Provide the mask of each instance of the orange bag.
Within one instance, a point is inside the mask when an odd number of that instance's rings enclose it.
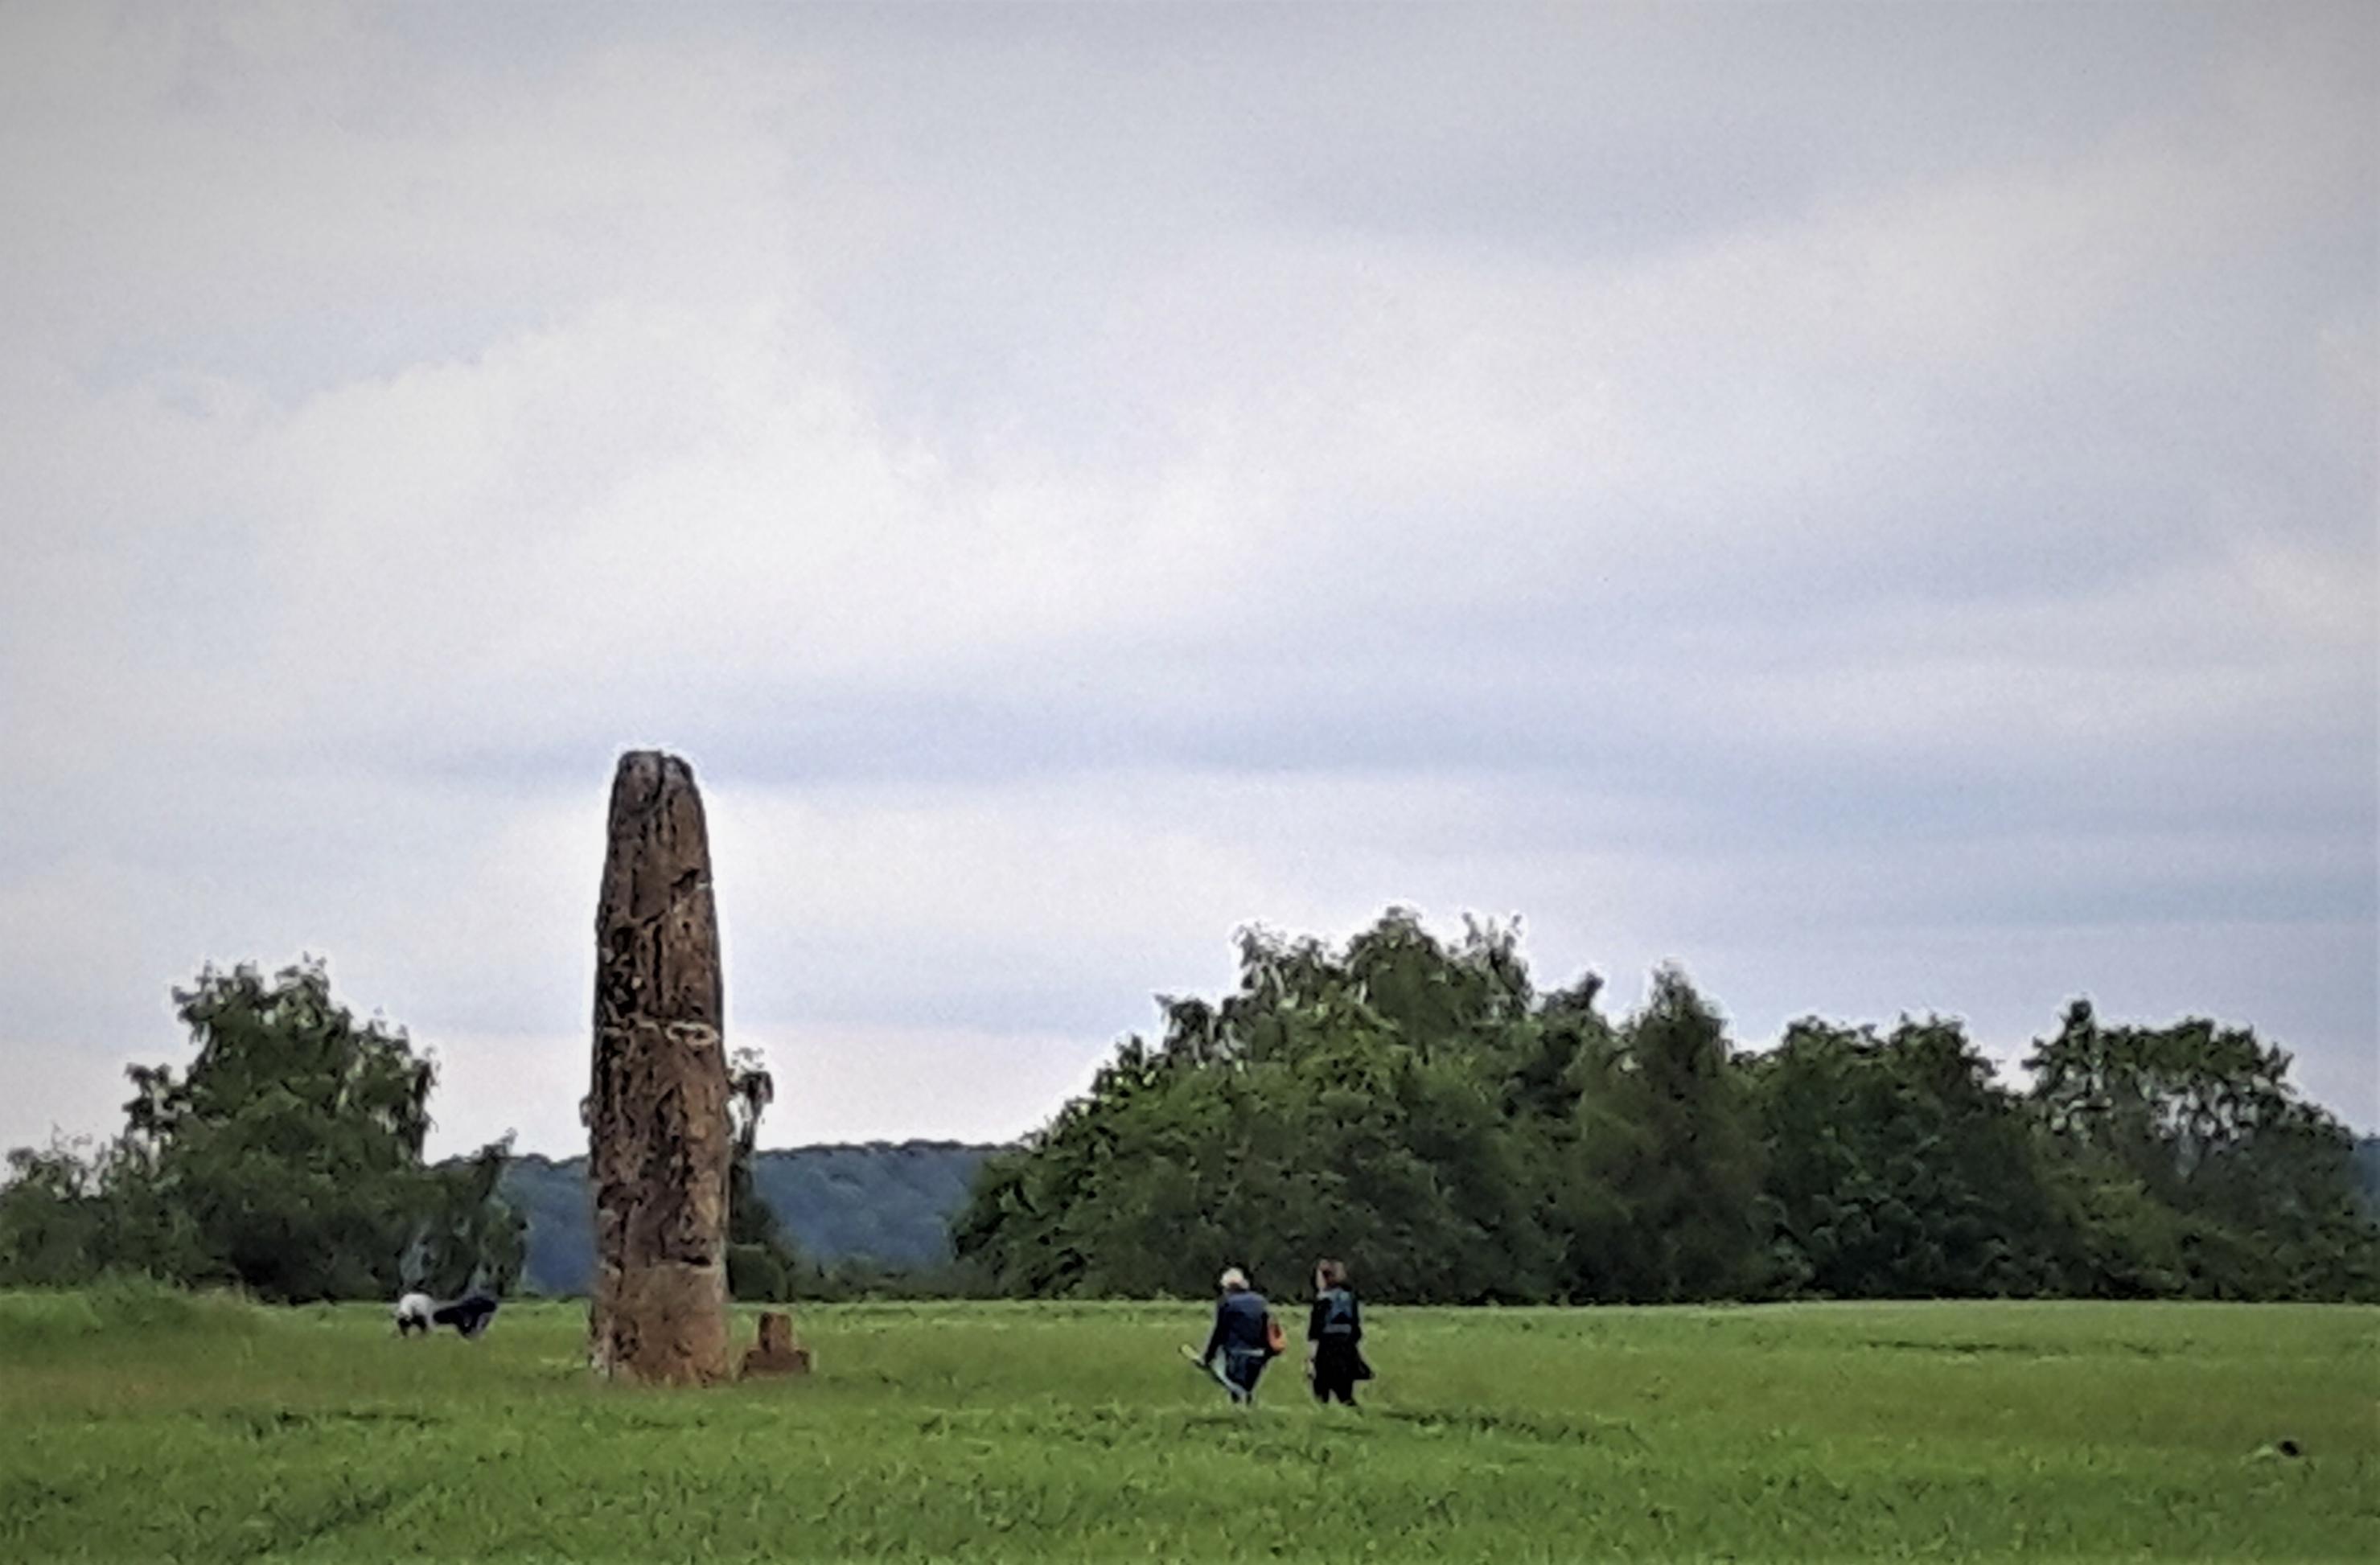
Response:
[[[1269,1353],[1278,1356],[1287,1352],[1288,1343],[1285,1332],[1278,1319],[1268,1314],[1266,1322],[1267,1344]]]

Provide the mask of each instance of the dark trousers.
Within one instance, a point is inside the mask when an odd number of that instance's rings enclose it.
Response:
[[[1261,1350],[1225,1349],[1222,1356],[1222,1377],[1228,1389],[1235,1393],[1235,1400],[1252,1400],[1257,1383],[1271,1356]]]
[[[1361,1357],[1353,1341],[1343,1338],[1323,1337],[1318,1343],[1313,1369],[1312,1390],[1318,1401],[1327,1403],[1334,1397],[1346,1405],[1354,1405],[1354,1386],[1361,1376]]]

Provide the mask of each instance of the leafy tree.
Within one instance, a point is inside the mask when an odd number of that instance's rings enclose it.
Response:
[[[1527,976],[1509,930],[1474,925],[1451,949],[1430,937],[1411,914],[1395,909],[1341,952],[1254,929],[1242,935],[1239,988],[1223,1001],[1166,1000],[1163,1040],[1127,1039],[1090,1088],[1015,1154],[992,1160],[953,1232],[957,1250],[1013,1292],[1203,1293],[1223,1264],[1248,1264],[1271,1287],[1297,1289],[1318,1255],[1354,1256],[1371,1291],[1388,1297],[1455,1300],[1545,1298],[1552,1286],[1555,1257],[1533,1154],[1543,1101],[1567,1103],[1562,1050],[1575,1045],[1577,1027],[1543,1037]]]
[[[7,1153],[8,1182],[0,1195],[0,1256],[7,1280],[18,1285],[58,1286],[88,1280],[113,1248],[110,1217],[96,1162],[65,1143],[55,1143],[48,1149],[18,1148]]]
[[[1757,1069],[1770,1194],[1779,1217],[1779,1262],[1800,1287],[1841,1297],[2027,1294],[2054,1290],[2062,1279],[2063,1232],[2058,1201],[2045,1182],[2031,1120],[2022,1100],[1995,1085],[1993,1069],[1953,1020],[1904,1021],[1886,1037],[1811,1019],[1794,1023]]]
[[[758,1134],[762,1115],[774,1098],[774,1081],[759,1050],[741,1048],[733,1057],[729,1073],[730,1110],[734,1122],[728,1217],[728,1266],[730,1291],[736,1299],[778,1303],[789,1298],[799,1260],[772,1207],[762,1195],[756,1176]]]
[[[475,1286],[506,1292],[520,1279],[527,1255],[527,1217],[500,1194],[512,1152],[509,1135],[467,1158],[428,1171],[427,1188],[406,1271],[410,1283],[436,1294],[455,1295]]]
[[[1586,1090],[1599,1132],[1584,1143],[1587,1171],[1604,1189],[1605,1208],[1615,1219],[1591,1233],[1589,1292],[1597,1297],[1668,1301],[1740,1295],[1762,1286],[1767,1245],[1760,1146],[1752,1100],[1732,1057],[1723,1020],[1678,969],[1666,966],[1655,975],[1653,995],[1620,1033],[1617,1048],[1588,1062],[1592,1084]]]
[[[1317,1255],[1351,1257],[1376,1296],[1417,1300],[1679,1300],[1814,1292],[1842,1296],[2022,1294],[2358,1296],[2377,1291],[2371,1224],[2357,1204],[2343,1132],[2286,1085],[2287,1057],[2243,1031],[2193,1022],[2165,1029],[2101,1029],[2083,1006],[2036,1056],[2033,1095],[2007,1091],[1955,1021],[1905,1019],[1888,1035],[1805,1019],[1766,1058],[1737,1055],[1719,1013],[1674,968],[1659,971],[1645,1006],[1616,1026],[1598,1012],[1599,979],[1540,994],[1507,927],[1473,924],[1450,943],[1396,908],[1342,949],[1257,929],[1242,933],[1238,986],[1222,999],[1165,998],[1160,1038],[1127,1037],[1090,1087],[1019,1148],[989,1159],[952,1231],[958,1255],[1000,1290],[1027,1294],[1203,1293],[1222,1264],[1251,1265],[1261,1285],[1297,1287]]]
[[[56,1140],[46,1149],[18,1148],[7,1153],[8,1180],[0,1183],[0,1282],[39,1286],[73,1285],[117,1271],[169,1280],[200,1273],[200,1239],[188,1215],[165,1195],[153,1171],[126,1136],[97,1146]]]
[[[1540,1190],[1539,1219],[1551,1251],[1551,1296],[1570,1301],[1618,1296],[1625,1290],[1610,1244],[1632,1219],[1611,1176],[1621,1148],[1639,1135],[1616,1085],[1623,1047],[1620,1034],[1596,1006],[1602,980],[1590,974],[1575,985],[1545,997],[1524,1031],[1504,1080],[1505,1110]]]
[[[254,966],[207,970],[175,1000],[198,1051],[188,1066],[133,1066],[125,1133],[91,1159],[54,1151],[11,1157],[16,1176],[0,1199],[0,1266],[8,1275],[61,1280],[67,1254],[79,1248],[89,1270],[140,1269],[172,1281],[236,1283],[272,1300],[384,1296],[420,1283],[508,1285],[521,1262],[521,1224],[493,1192],[507,1148],[498,1143],[457,1170],[430,1170],[421,1158],[435,1064],[415,1054],[404,1033],[378,1021],[360,1023],[333,998],[323,966],[307,962],[266,980]]]
[[[2072,1002],[2056,1037],[2038,1042],[2028,1062],[2045,1123],[2091,1191],[2124,1191],[2131,1246],[2111,1258],[2162,1282],[2177,1274],[2187,1292],[2204,1296],[2250,1298],[2365,1296],[2380,1289],[2380,1235],[2358,1199],[2351,1135],[2333,1116],[2301,1098],[2288,1078],[2289,1056],[2248,1030],[2192,1017],[2163,1028],[2102,1025],[2088,1001]],[[2082,1209],[2084,1222],[2105,1219],[2105,1207]]]

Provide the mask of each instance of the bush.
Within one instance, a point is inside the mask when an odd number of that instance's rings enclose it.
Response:
[[[784,1263],[771,1246],[759,1243],[730,1245],[727,1259],[728,1286],[732,1297],[738,1302],[775,1303],[786,1301],[790,1293],[790,1281]]]

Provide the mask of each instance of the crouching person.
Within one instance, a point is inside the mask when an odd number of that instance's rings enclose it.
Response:
[[[395,1304],[394,1316],[399,1337],[408,1337],[417,1333],[426,1335],[432,1330],[433,1301],[424,1292],[407,1292]]]
[[[1264,1368],[1284,1344],[1264,1298],[1253,1291],[1244,1271],[1232,1267],[1222,1273],[1219,1281],[1222,1292],[1208,1341],[1199,1360],[1224,1386],[1234,1403],[1250,1403]]]

